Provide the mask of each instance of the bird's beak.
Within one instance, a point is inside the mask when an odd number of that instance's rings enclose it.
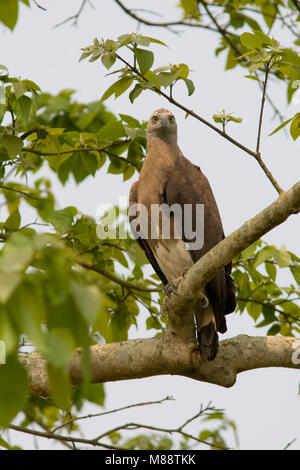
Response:
[[[170,122],[168,118],[169,117],[167,117],[163,119],[163,127],[166,128],[170,127]]]

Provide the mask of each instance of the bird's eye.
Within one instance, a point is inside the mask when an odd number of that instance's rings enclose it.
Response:
[[[152,118],[152,122],[155,123],[157,123],[158,119],[158,117],[157,116],[153,116]]]
[[[174,117],[172,116],[169,117],[169,122],[172,123],[174,122]]]

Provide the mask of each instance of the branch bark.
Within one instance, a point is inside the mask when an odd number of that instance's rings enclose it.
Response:
[[[264,337],[250,337],[243,335],[221,342],[217,358],[211,362],[203,361],[196,347],[193,317],[193,307],[206,283],[236,255],[273,228],[285,221],[290,215],[300,212],[300,181],[288,191],[283,193],[276,201],[243,225],[215,247],[192,266],[178,286],[177,295],[172,295],[166,299],[165,306],[168,310],[169,320],[168,330],[161,336],[147,339],[138,339],[90,347],[91,357],[91,383],[133,379],[167,374],[187,376],[196,380],[208,382],[227,387],[233,386],[238,373],[248,370],[265,367],[279,367],[300,368],[300,364],[293,363],[293,353],[300,352],[300,339],[274,336]],[[46,361],[37,353],[22,355],[22,361],[30,376],[33,395],[44,396],[49,395]],[[82,383],[81,358],[81,350],[77,350],[69,366],[70,379],[74,386]]]
[[[292,357],[300,348],[300,339],[276,336],[262,337],[250,337],[246,335],[241,335],[221,342],[219,352],[215,360],[210,362],[203,361],[193,342],[184,342],[171,336],[167,333],[160,337],[130,340],[122,342],[91,346],[92,375],[91,382],[95,383],[134,379],[168,374],[185,376],[197,380],[211,383],[226,387],[234,386],[238,374],[244,371],[268,367],[283,367],[300,369],[300,364],[293,363]],[[32,394],[36,396],[49,396],[46,361],[37,353],[22,355],[22,361],[29,373],[31,380]],[[73,386],[82,383],[81,366],[81,351],[78,350],[70,364],[69,371]]]

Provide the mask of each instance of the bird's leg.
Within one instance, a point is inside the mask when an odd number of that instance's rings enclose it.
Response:
[[[174,281],[170,282],[163,288],[163,292],[168,296],[172,295],[170,294],[172,293],[176,295],[178,295],[176,290],[178,286],[181,279],[182,278],[179,278]]]
[[[177,293],[177,289],[184,276],[185,276],[189,269],[188,267],[185,267],[182,272],[182,275],[178,278],[173,281],[168,283],[163,289],[163,292],[168,296],[172,295],[170,294],[172,293],[176,295],[178,295]],[[208,301],[206,297],[205,297],[207,301]]]

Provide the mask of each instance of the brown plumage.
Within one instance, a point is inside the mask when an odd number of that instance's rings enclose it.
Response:
[[[181,276],[188,268],[225,237],[218,208],[208,181],[200,169],[183,156],[177,144],[177,125],[173,115],[169,110],[161,109],[154,112],[150,118],[147,127],[147,156],[141,170],[139,180],[132,185],[130,193],[130,206],[137,203],[145,205],[150,215],[153,205],[166,204],[170,206],[178,203],[180,208],[187,204],[191,204],[190,222],[194,232],[196,228],[196,204],[204,204],[204,245],[198,249],[186,250],[191,239],[186,239],[181,226],[187,219],[180,220],[176,214],[169,213],[163,210],[158,223],[154,216],[148,218],[148,234],[141,235],[137,240],[144,251],[155,271],[165,285],[170,283]],[[197,338],[201,355],[210,361],[216,356],[218,349],[218,338],[217,331],[223,333],[227,330],[225,315],[234,311],[236,304],[234,282],[231,275],[231,262],[215,276],[207,285],[196,307],[195,316],[197,328]],[[163,220],[169,221],[171,226],[169,239],[165,239],[162,235],[162,225]],[[133,224],[138,220],[131,216],[133,231],[138,228]],[[151,228],[156,230],[157,238],[151,232]],[[182,237],[178,238],[178,227]]]

